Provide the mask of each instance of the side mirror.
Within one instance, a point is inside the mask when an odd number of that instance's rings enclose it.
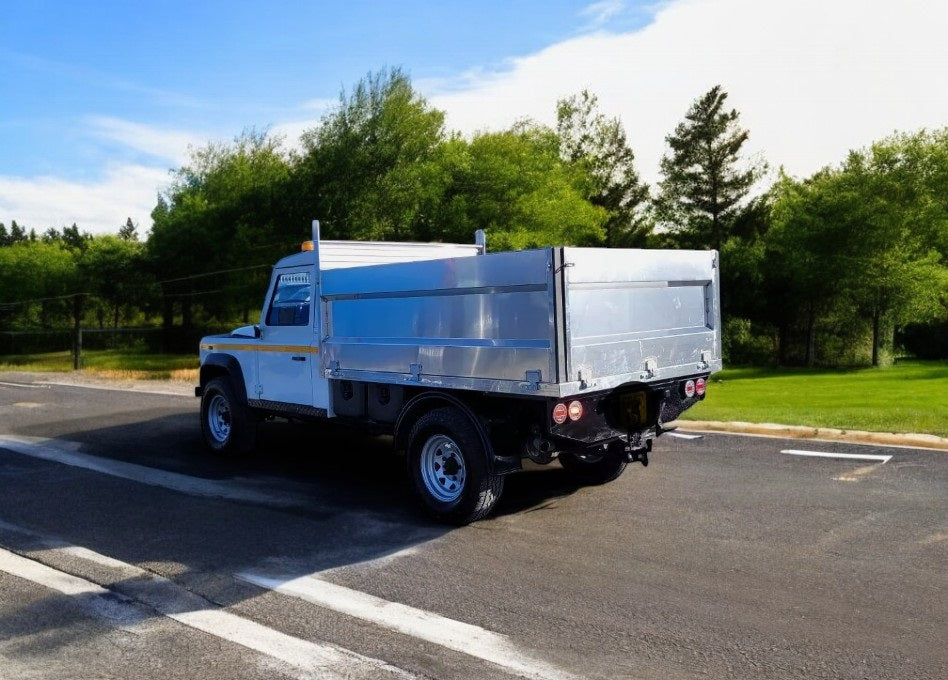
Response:
[[[262,336],[262,332],[260,326],[256,324],[253,327],[254,333],[254,337],[258,339]]]

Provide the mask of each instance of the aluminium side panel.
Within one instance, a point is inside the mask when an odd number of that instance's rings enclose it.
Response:
[[[400,262],[410,262],[481,255],[484,247],[476,244],[382,242],[339,241],[322,240],[319,243],[319,263],[322,270],[352,267],[357,267]]]
[[[424,261],[325,270],[321,275],[321,297],[326,310],[327,325],[322,347],[326,377],[334,378],[423,385],[513,393],[536,394],[555,389],[556,377],[553,248]]]
[[[587,390],[611,388],[627,382],[644,382],[721,369],[721,341],[717,253],[713,251],[682,251],[564,248],[565,306],[563,317],[567,345],[566,376],[560,379],[566,392],[578,393]]]

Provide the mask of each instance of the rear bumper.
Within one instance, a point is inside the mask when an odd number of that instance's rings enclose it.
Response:
[[[707,378],[707,372],[650,384],[630,383],[610,391],[586,395],[576,398],[583,406],[583,416],[578,420],[557,424],[549,417],[546,433],[550,438],[568,443],[592,445],[617,439],[636,440],[657,436],[664,431],[663,424],[673,421],[683,412],[703,399],[705,395],[688,397],[684,393],[684,383],[690,379]],[[550,414],[559,400],[549,399],[546,413]],[[644,409],[639,399],[635,394],[644,395]],[[572,403],[573,399],[565,399],[566,404]]]

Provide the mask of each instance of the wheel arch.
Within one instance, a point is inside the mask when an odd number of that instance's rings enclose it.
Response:
[[[224,376],[229,378],[236,395],[243,403],[247,403],[247,393],[242,369],[238,360],[232,355],[224,353],[212,353],[207,356],[200,367],[200,385],[202,389],[214,378]]]
[[[477,432],[486,453],[488,467],[493,473],[495,466],[495,453],[490,437],[482,420],[470,405],[455,395],[444,392],[430,391],[414,395],[403,407],[396,420],[394,428],[394,442],[396,451],[406,451],[409,444],[408,439],[413,424],[425,413],[435,409],[447,406],[457,408],[472,424]]]

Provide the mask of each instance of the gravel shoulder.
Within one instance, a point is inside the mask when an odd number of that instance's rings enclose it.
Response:
[[[29,383],[36,385],[68,385],[100,389],[122,390],[135,392],[169,394],[194,397],[195,384],[189,381],[120,379],[106,378],[82,371],[62,372],[19,372],[7,371],[0,373],[0,382]]]

